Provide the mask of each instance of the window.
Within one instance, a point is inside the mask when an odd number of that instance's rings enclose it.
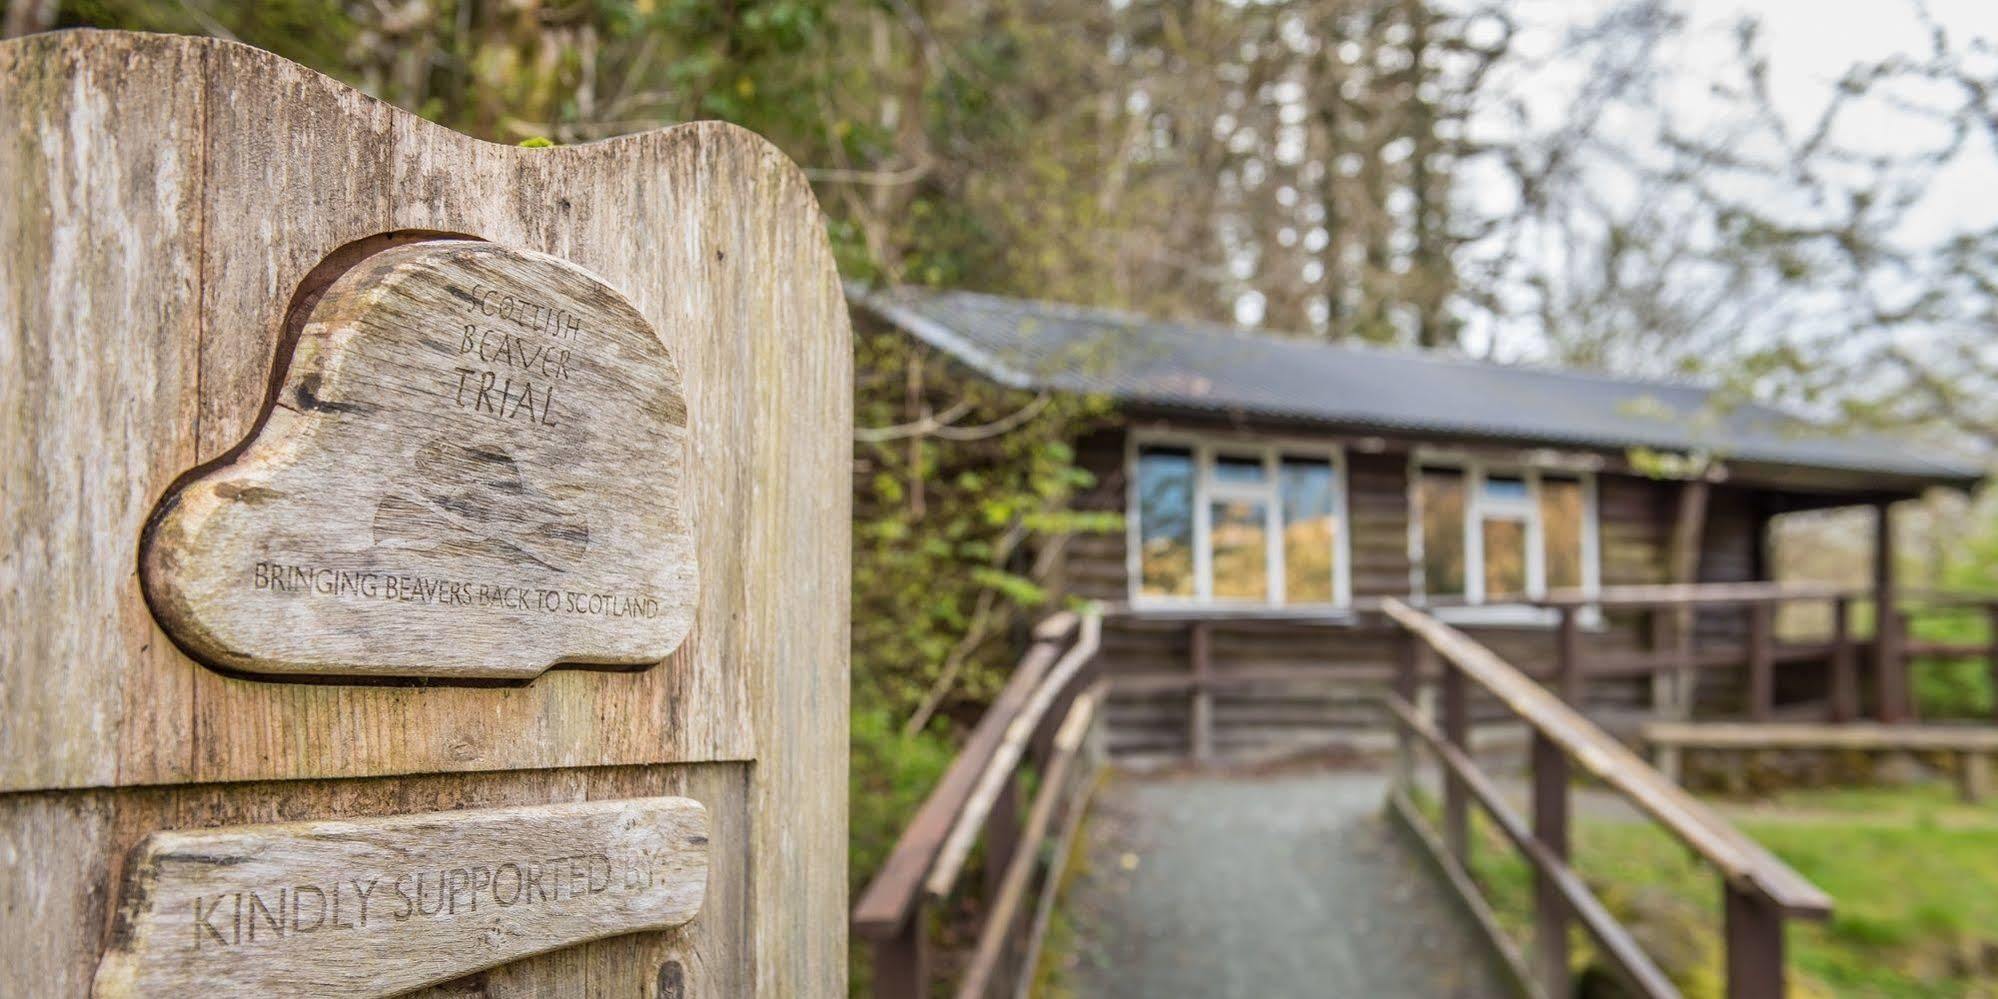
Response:
[[[1141,592],[1152,595],[1189,598],[1195,594],[1194,547],[1194,463],[1192,451],[1182,448],[1148,448],[1140,452],[1136,468],[1139,552],[1142,571]]]
[[[1418,474],[1416,499],[1420,512],[1420,568],[1426,586],[1417,590],[1428,595],[1460,597],[1466,595],[1467,567],[1465,528],[1466,503],[1464,471],[1452,468],[1422,468]]]
[[[1337,481],[1333,466],[1326,461],[1285,456],[1279,464],[1284,592],[1290,603],[1337,603],[1335,580],[1339,534],[1335,504]]]
[[[1539,510],[1545,549],[1546,588],[1551,589],[1583,588],[1588,585],[1588,574],[1584,572],[1584,525],[1588,518],[1582,482],[1579,478],[1542,474],[1539,480]]]
[[[1520,476],[1487,475],[1481,483],[1479,493],[1479,529],[1482,545],[1483,581],[1482,595],[1488,600],[1519,598],[1529,592],[1529,529],[1534,515],[1526,479]]]
[[[1578,588],[1592,593],[1596,587],[1593,479],[1583,473],[1525,468],[1489,467],[1478,461],[1443,462],[1423,460],[1416,465],[1411,495],[1416,508],[1410,538],[1417,593],[1423,597],[1471,603],[1504,602],[1543,595],[1552,588]]]
[[[1248,603],[1275,606],[1327,606],[1345,603],[1343,500],[1338,453],[1327,447],[1256,446],[1176,441],[1141,441],[1134,446],[1130,497],[1133,597],[1135,603]]]

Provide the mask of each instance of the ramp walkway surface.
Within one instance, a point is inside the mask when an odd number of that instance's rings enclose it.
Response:
[[[1117,776],[1100,789],[1086,830],[1084,867],[1063,900],[1075,935],[1076,964],[1067,977],[1078,995],[1088,997],[1465,997],[1471,999],[1509,995],[1488,951],[1416,849],[1382,813],[1388,783],[1383,775],[1318,771],[1277,775]]]

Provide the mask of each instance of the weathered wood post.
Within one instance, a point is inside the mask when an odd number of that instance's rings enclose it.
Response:
[[[1985,609],[1987,619],[1989,650],[1987,654],[1987,669],[1993,696],[1990,708],[1994,720],[1998,720],[1998,603],[1987,605]]]
[[[1583,673],[1578,607],[1562,605],[1559,609],[1556,636],[1556,689],[1562,699],[1578,710],[1582,710]]]
[[[1978,804],[1987,799],[1991,792],[1991,758],[1988,752],[1974,748],[1967,748],[1958,754],[1959,771],[1958,776],[1959,794],[1962,801],[1969,804]]]
[[[1875,628],[1874,657],[1878,690],[1878,715],[1881,722],[1894,723],[1908,721],[1910,716],[1908,663],[1904,651],[1904,640],[1898,608],[1892,504],[1884,501],[1876,505],[1874,585]]]
[[[801,174],[755,135],[710,122],[572,148],[526,149],[482,143],[405,114],[270,53],[212,39],[74,31],[0,43],[0,310],[0,475],[0,844],[0,995],[385,995],[469,978],[483,995],[837,995],[845,989],[850,345],[844,304],[812,194]]]
[[[1835,722],[1847,722],[1855,720],[1860,715],[1860,699],[1855,650],[1851,637],[1851,599],[1840,595],[1832,601],[1831,646],[1831,690],[1830,705],[1831,719]]]
[[[1766,999],[1784,996],[1786,972],[1784,918],[1781,909],[1763,894],[1731,884],[1723,884],[1727,991],[1728,999]]]
[[[1194,621],[1189,628],[1189,666],[1191,674],[1189,692],[1189,755],[1196,764],[1210,763],[1214,756],[1213,738],[1214,729],[1212,681],[1212,625],[1206,621]]]
[[[1393,693],[1412,709],[1416,709],[1423,675],[1433,670],[1434,654],[1428,645],[1411,632],[1397,629],[1395,633],[1396,665]],[[1414,737],[1405,725],[1395,724],[1396,761],[1394,775],[1396,789],[1405,793],[1413,788],[1415,768]]]
[[[914,902],[904,924],[891,936],[876,940],[872,949],[873,994],[881,999],[920,999],[929,995],[930,971],[928,948],[929,923],[926,901],[919,897]]]
[[[1767,600],[1756,600],[1749,605],[1748,652],[1748,713],[1751,719],[1758,722],[1768,721],[1773,713],[1774,688],[1773,603]]]
[[[1468,684],[1460,669],[1453,664],[1445,663],[1440,676],[1441,695],[1442,732],[1449,744],[1471,756]],[[1446,766],[1444,770],[1444,838],[1450,853],[1465,870],[1470,867],[1470,848],[1468,803],[1469,789],[1454,769]]]
[[[1551,856],[1565,864],[1570,855],[1570,763],[1564,751],[1544,733],[1535,729],[1532,739],[1531,762],[1533,785],[1533,836]],[[1565,996],[1573,993],[1569,965],[1569,906],[1550,870],[1535,864],[1535,916],[1533,936],[1539,979],[1547,996]]]

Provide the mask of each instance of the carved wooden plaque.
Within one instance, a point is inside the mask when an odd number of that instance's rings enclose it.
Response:
[[[707,874],[707,812],[688,798],[663,797],[433,813],[369,819],[154,833],[131,856],[111,944],[98,970],[95,991],[99,997],[154,996],[390,995],[589,940],[683,924],[702,908]]]
[[[154,612],[179,644],[211,665],[251,673],[339,677],[530,678],[557,664],[640,666],[658,662],[678,646],[692,623],[696,585],[695,556],[682,497],[688,416],[676,363],[640,313],[604,281],[558,258],[487,243],[447,239],[377,252],[336,278],[309,309],[269,414],[235,456],[168,493],[151,523],[142,556],[143,577]]]

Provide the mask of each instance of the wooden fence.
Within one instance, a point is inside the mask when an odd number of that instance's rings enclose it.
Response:
[[[1913,720],[1918,713],[1913,694],[1912,667],[1922,659],[1976,659],[1985,661],[1998,686],[1998,600],[1988,596],[1935,591],[1908,591],[1883,614],[1873,591],[1800,584],[1750,583],[1615,587],[1598,593],[1558,592],[1534,603],[1558,614],[1555,672],[1566,673],[1569,660],[1588,660],[1579,667],[1588,678],[1643,674],[1688,682],[1697,672],[1721,668],[1745,669],[1744,716],[1753,721],[1768,721],[1776,712],[1776,667],[1784,663],[1821,662],[1829,669],[1825,710],[1830,721],[1843,722],[1859,718],[1866,699],[1876,720],[1889,724]],[[1616,612],[1642,612],[1673,636],[1660,651],[1637,656],[1587,657],[1579,637],[1585,617]],[[1916,617],[1974,614],[1988,621],[1990,640],[1976,643],[1925,642],[1914,637]],[[1820,603],[1828,609],[1829,626],[1822,637],[1785,641],[1777,634],[1776,617],[1782,607]],[[1738,615],[1744,619],[1741,643],[1699,642],[1687,620],[1693,615]],[[1871,634],[1861,636],[1855,627],[1856,609],[1872,610]],[[1872,689],[1861,689],[1860,658],[1871,659]]]
[[[1829,674],[1826,713],[1848,725],[1867,707],[1886,720],[1912,716],[1908,664],[1924,656],[1998,657],[1994,643],[1952,645],[1911,641],[1910,605],[1998,617],[1998,600],[1945,594],[1911,594],[1865,636],[1855,626],[1854,606],[1871,595],[1823,587],[1723,585],[1613,588],[1586,597],[1556,593],[1535,603],[1550,616],[1552,648],[1533,673],[1520,669],[1436,617],[1392,598],[1369,602],[1344,620],[1280,622],[1287,627],[1369,629],[1396,642],[1397,656],[1385,702],[1399,755],[1390,810],[1422,837],[1527,993],[1558,996],[1569,992],[1568,929],[1576,924],[1595,941],[1608,965],[1640,996],[1676,996],[1672,984],[1570,866],[1570,781],[1578,771],[1621,793],[1717,872],[1723,888],[1728,995],[1781,996],[1784,982],[1784,923],[1827,916],[1831,899],[1583,716],[1581,695],[1589,679],[1650,674],[1655,682],[1727,667],[1744,671],[1742,712],[1752,720],[1777,712],[1778,665],[1821,661]],[[1103,757],[1099,738],[1108,683],[1098,672],[1101,619],[1093,613],[1057,615],[1043,623],[1011,679],[917,814],[853,911],[854,930],[873,947],[875,996],[914,998],[946,987],[956,996],[1023,995],[1030,985],[1065,861]],[[1530,963],[1500,933],[1468,872],[1470,806],[1480,807],[1535,871],[1535,931]],[[1521,815],[1471,756],[1469,737],[1473,701],[1524,723],[1531,739],[1531,818]],[[1212,709],[1201,702],[1233,684],[1322,683],[1324,675],[1296,668],[1214,671],[1204,637],[1212,621],[1194,620],[1186,680],[1175,685],[1189,694],[1189,757],[1205,760],[1212,750]],[[1643,651],[1592,655],[1584,639],[1597,615],[1635,611],[1670,637]],[[1831,607],[1829,634],[1821,640],[1780,641],[1774,625],[1777,607],[1816,600]],[[1409,794],[1417,746],[1434,756],[1442,776],[1440,834],[1418,813]],[[1743,642],[1702,645],[1693,642],[1692,614],[1743,614]],[[933,955],[931,940],[945,918],[971,947]],[[1423,685],[1434,684],[1438,718],[1418,706]],[[1023,818],[1019,806],[1025,774],[1034,774],[1032,799]],[[1871,682],[1862,690],[1861,657],[1870,658]],[[982,884],[965,884],[967,869],[983,869]]]
[[[1696,716],[1757,721],[1811,717],[1842,724],[1867,716],[1889,725],[1918,720],[1913,669],[1923,661],[1971,659],[1986,663],[1998,688],[1998,598],[1918,589],[1899,592],[1892,615],[1879,615],[1875,591],[1809,584],[1742,583],[1615,587],[1588,594],[1562,591],[1508,608],[1487,606],[1464,627],[1538,681],[1579,670],[1586,700],[1576,702],[1593,716],[1684,721]],[[1374,705],[1392,681],[1392,629],[1383,623],[1381,598],[1368,598],[1336,614],[1305,616],[1241,609],[1158,612],[1113,605],[1106,669],[1111,685],[1112,749],[1129,744],[1131,760],[1207,762],[1240,758],[1245,743],[1290,752],[1334,742],[1362,749],[1382,738]],[[1990,638],[1956,642],[1922,639],[1917,625],[1953,615],[1988,621]],[[1113,643],[1142,627],[1148,656],[1140,663]],[[1284,642],[1282,653],[1228,651],[1244,635],[1258,636],[1265,645]],[[1493,626],[1492,610],[1517,610],[1520,623]],[[1460,608],[1429,604],[1446,621]],[[1785,612],[1814,615],[1813,622],[1790,621]]]
[[[1092,612],[1055,614],[1036,629],[1033,643],[992,706],[904,832],[853,910],[853,930],[872,945],[874,995],[882,997],[927,997],[941,982],[956,996],[1024,995],[1031,983],[1070,847],[1103,762],[1097,726],[1104,690],[1095,668],[1102,619]],[[932,920],[947,902],[967,892],[980,893],[973,949],[961,967],[940,968],[931,951]],[[962,885],[977,848],[982,848],[983,885]],[[1024,776],[1032,774],[1033,795],[1023,820],[1018,808]]]
[[[1390,802],[1400,819],[1419,831],[1429,828],[1410,799],[1415,742],[1430,749],[1444,773],[1439,862],[1528,992],[1554,997],[1570,995],[1569,926],[1577,921],[1596,943],[1605,959],[1636,994],[1658,998],[1679,995],[1673,985],[1570,865],[1570,783],[1576,767],[1624,796],[1720,874],[1725,900],[1726,975],[1730,997],[1767,997],[1784,995],[1784,921],[1792,917],[1825,918],[1832,904],[1828,896],[1660,774],[1564,702],[1577,694],[1581,676],[1573,658],[1556,681],[1559,696],[1454,629],[1397,601],[1387,600],[1381,611],[1408,633],[1394,691],[1385,702],[1399,730],[1397,785]],[[1535,870],[1533,961],[1522,959],[1497,926],[1470,877],[1469,806],[1475,801]],[[1468,709],[1472,684],[1503,704],[1531,730],[1532,823],[1519,816],[1497,785],[1471,758]],[[1416,708],[1418,686],[1433,676],[1440,689],[1440,728]]]

